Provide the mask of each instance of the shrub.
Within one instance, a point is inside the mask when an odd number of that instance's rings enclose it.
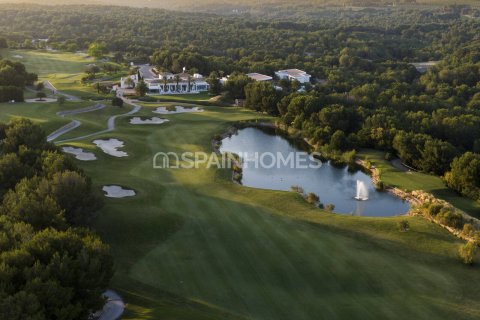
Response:
[[[296,185],[292,185],[294,186],[291,186],[291,190],[294,192],[302,194],[304,193],[304,191],[302,187]]]
[[[473,224],[467,223],[465,223],[463,227],[462,233],[466,236],[474,236],[475,232],[475,230],[472,225]]]
[[[166,107],[166,110],[170,112],[175,112],[177,110],[176,106],[172,105],[170,105]]]
[[[452,208],[448,207],[443,207],[440,211],[437,216],[437,220],[441,223],[448,226],[458,229],[462,229],[464,221],[463,220],[463,216]]]
[[[239,183],[241,183],[243,176],[242,174],[237,172],[238,173],[234,173],[233,178],[233,179]]]
[[[57,99],[57,103],[61,106],[63,106],[65,104],[66,100],[67,99],[63,96],[59,96]]]
[[[397,222],[397,226],[400,232],[404,232],[408,231],[410,227],[409,222],[409,221],[404,219],[402,220]]]
[[[427,211],[428,214],[433,217],[437,216],[437,215],[441,210],[444,206],[441,204],[437,203],[433,203],[428,206]]]
[[[385,160],[390,161],[394,158],[393,157],[392,153],[388,152],[386,152],[384,158]]]
[[[475,242],[470,241],[465,244],[460,246],[458,251],[459,257],[464,264],[468,265],[472,265],[473,263],[477,245]]]
[[[334,208],[335,210],[335,205],[333,204],[328,204],[326,205],[325,206],[325,210],[332,212],[333,212]]]
[[[124,102],[123,99],[122,99],[118,97],[114,97],[112,100],[112,106],[124,107],[123,106]]]
[[[375,187],[377,191],[383,191],[385,188],[383,181],[380,180],[376,182]]]
[[[155,98],[150,96],[142,96],[144,97],[139,97],[138,100],[146,102],[156,102],[159,100]]]
[[[311,192],[307,194],[306,199],[308,203],[313,204],[317,204],[320,200],[319,196],[318,196],[314,193]]]
[[[23,88],[19,87],[11,86],[0,86],[0,102],[5,102],[13,100],[17,102],[22,102],[24,101]]]

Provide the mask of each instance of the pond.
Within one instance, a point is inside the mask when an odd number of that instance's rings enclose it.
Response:
[[[242,185],[255,188],[277,190],[290,191],[293,186],[299,186],[307,193],[312,192],[319,196],[321,204],[334,204],[334,212],[338,213],[362,216],[384,217],[405,214],[410,208],[409,203],[387,192],[380,192],[376,191],[370,176],[359,170],[353,171],[346,167],[336,167],[327,162],[323,162],[308,155],[298,143],[278,134],[272,129],[245,128],[240,130],[235,134],[223,140],[219,151],[238,154],[243,162],[243,172]],[[361,198],[368,197],[364,202],[355,199],[359,194],[360,189]]]

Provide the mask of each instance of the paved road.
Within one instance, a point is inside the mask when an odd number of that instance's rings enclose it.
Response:
[[[60,143],[74,141],[81,140],[94,136],[110,132],[115,130],[115,122],[117,118],[132,115],[138,112],[142,107],[131,100],[123,97],[121,97],[124,101],[124,103],[128,104],[134,107],[133,108],[133,109],[128,112],[124,114],[116,115],[109,118],[107,122],[107,129],[96,132],[86,135],[69,139],[58,141],[55,143]]]
[[[71,110],[66,110],[58,112],[57,113],[58,116],[63,117],[68,115],[72,115],[86,113],[94,111],[100,110],[106,107],[104,104],[98,104],[84,108]]]
[[[81,125],[81,122],[77,120],[73,120],[73,121],[64,126],[47,136],[47,141],[49,142],[54,140],[62,135],[75,129]]]
[[[152,71],[152,67],[149,65],[140,65],[139,68],[140,75],[145,79],[155,79],[159,77]]]
[[[44,81],[44,87],[50,90],[55,94],[61,95],[65,97],[67,100],[77,102],[81,101],[81,99],[75,96],[59,91],[56,88],[53,84],[48,81]]]
[[[68,132],[72,131],[81,125],[81,122],[77,120],[73,120],[73,121],[62,127],[58,129],[46,137],[48,142],[52,141]],[[101,104],[96,105],[84,108],[72,110],[66,110],[57,112],[57,116],[64,117],[68,115],[72,115],[90,112],[96,111],[105,108],[105,105]]]
[[[397,169],[403,172],[408,172],[415,171],[413,168],[409,167],[401,162],[401,160],[397,158],[390,161],[391,164]]]
[[[115,292],[111,290],[107,290],[103,295],[108,299],[102,310],[98,320],[118,320],[123,313],[125,308],[125,304],[120,296]]]

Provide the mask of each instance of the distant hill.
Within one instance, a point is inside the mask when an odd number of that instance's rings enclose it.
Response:
[[[48,5],[69,5],[74,4],[79,5],[118,5],[140,7],[149,7],[169,9],[182,9],[207,8],[214,11],[215,7],[222,8],[250,8],[270,6],[285,7],[299,5],[307,5],[316,7],[328,5],[343,6],[362,6],[391,5],[394,3],[397,5],[425,4],[438,5],[460,4],[480,5],[479,0],[296,0],[295,2],[283,0],[264,0],[260,1],[256,0],[180,0],[173,1],[169,0],[138,0],[134,1],[128,0],[49,0]],[[45,0],[0,0],[0,3],[28,3],[45,4]]]

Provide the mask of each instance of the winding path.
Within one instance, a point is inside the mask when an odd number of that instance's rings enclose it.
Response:
[[[73,95],[65,93],[60,91],[49,81],[44,81],[44,87],[52,91],[54,95],[55,94],[56,94],[64,96],[67,100],[77,102],[81,101],[81,99]]]
[[[107,122],[107,129],[96,132],[86,135],[73,138],[64,140],[58,141],[55,143],[60,143],[80,140],[84,139],[101,134],[107,133],[115,130],[115,123],[116,119],[120,117],[132,115],[136,113],[141,110],[142,107],[139,105],[134,103],[130,100],[125,98],[121,98],[123,99],[125,103],[132,105],[134,108],[128,112],[124,114],[116,115],[109,118]]]
[[[61,136],[75,129],[81,125],[81,122],[77,120],[73,120],[73,121],[58,129],[49,135],[48,135],[46,140],[50,142]],[[84,108],[72,110],[66,110],[55,113],[60,117],[64,117],[68,115],[73,115],[90,112],[96,111],[105,108],[105,105],[101,104],[96,105]]]
[[[55,131],[49,135],[47,137],[47,141],[50,142],[54,140],[60,136],[75,129],[81,125],[81,122],[77,120],[73,120],[73,121]]]
[[[104,306],[99,316],[98,320],[118,320],[123,313],[125,308],[125,304],[121,297],[115,292],[111,290],[107,290],[103,295],[108,299]]]
[[[115,123],[116,119],[120,117],[132,115],[140,111],[142,107],[131,100],[119,95],[120,98],[127,104],[133,106],[133,109],[128,112],[124,114],[116,115],[110,117],[107,122],[107,129],[98,131],[90,134],[60,141],[56,141],[55,143],[59,143],[73,141],[81,140],[87,138],[97,135],[110,132],[115,130]],[[81,125],[81,122],[78,120],[73,120],[73,121],[51,133],[47,138],[47,141],[52,141],[65,134],[75,129]],[[105,104],[99,104],[84,108],[72,110],[65,110],[57,112],[57,116],[63,117],[68,116],[90,112],[96,111],[105,108]]]

